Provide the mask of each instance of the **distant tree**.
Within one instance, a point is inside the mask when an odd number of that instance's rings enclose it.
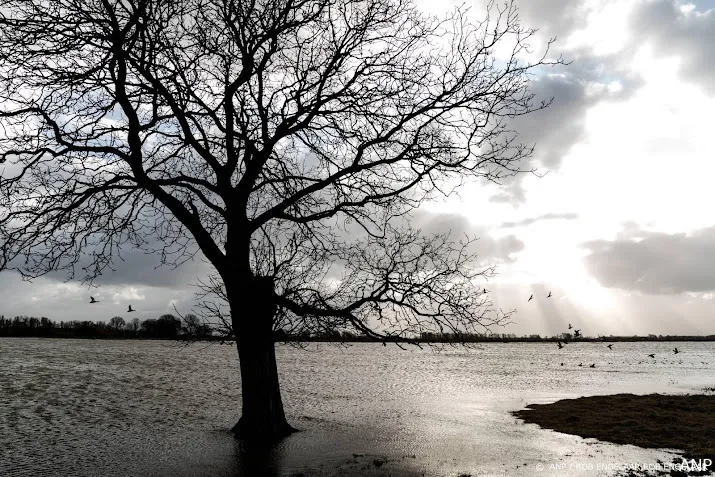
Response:
[[[11,161],[0,179],[0,268],[16,269],[27,278],[61,269],[90,282],[108,268],[124,244],[155,253],[165,263],[178,265],[199,251],[213,266],[228,310],[221,315],[237,340],[242,386],[242,417],[234,429],[242,437],[274,439],[291,431],[284,415],[274,351],[275,329],[301,334],[345,329],[386,342],[425,331],[467,332],[505,322],[509,315],[494,311],[476,279],[491,275],[493,268],[477,268],[468,240],[460,244],[447,235],[427,236],[409,226],[409,213],[423,202],[467,180],[498,182],[520,171],[532,148],[518,143],[505,121],[547,106],[548,102],[534,104],[528,78],[543,66],[562,63],[540,55],[526,59],[533,30],[521,27],[514,5],[493,3],[485,21],[472,24],[464,8],[441,20],[421,14],[409,0],[5,0],[0,3],[0,162]],[[494,58],[495,51],[507,52],[507,58]]]
[[[184,324],[181,330],[189,335],[194,336],[198,336],[202,334],[204,329],[203,324],[200,318],[194,314],[189,313],[189,314],[184,315],[182,319]]]
[[[126,324],[125,320],[121,317],[120,316],[116,316],[112,318],[111,318],[109,323],[110,327],[116,330],[122,330],[125,328]]]
[[[166,314],[161,316],[156,320],[157,332],[159,337],[164,338],[176,338],[181,330],[181,320],[170,314]]]
[[[158,337],[158,328],[156,319],[147,319],[141,322],[141,331],[145,336],[150,337]]]
[[[136,333],[139,331],[140,327],[140,322],[139,318],[134,317],[127,325],[127,330]]]

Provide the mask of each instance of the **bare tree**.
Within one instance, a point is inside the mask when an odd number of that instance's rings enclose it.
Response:
[[[111,317],[109,324],[111,328],[118,330],[122,330],[125,328],[126,324],[125,320],[122,317],[116,316],[112,318]]]
[[[136,334],[139,331],[140,327],[140,320],[137,318],[133,318],[127,325],[127,329],[132,332]]]
[[[535,31],[521,26],[513,4],[492,4],[484,21],[472,24],[464,8],[441,20],[423,15],[407,0],[0,0],[0,161],[7,162],[0,184],[0,266],[32,278],[57,269],[89,283],[109,268],[126,245],[159,254],[163,263],[177,266],[199,253],[215,267],[215,280],[228,303],[221,316],[236,338],[241,369],[242,416],[234,430],[238,436],[273,439],[292,431],[284,416],[274,352],[274,330],[352,330],[386,341],[415,332],[436,330],[467,331],[503,322],[506,316],[494,311],[475,279],[492,274],[492,268],[478,268],[467,242],[457,243],[447,236],[425,236],[409,227],[409,212],[435,195],[447,193],[466,179],[497,182],[520,171],[532,148],[519,144],[506,121],[544,107],[528,90],[531,72],[563,61],[542,56],[531,57],[528,42]],[[496,49],[507,52],[507,58],[495,58]]]
[[[182,331],[184,334],[182,337],[183,340],[188,342],[198,340],[200,340],[208,335],[212,332],[213,328],[208,320],[203,320],[193,313],[188,313],[188,314],[181,316],[182,326]]]

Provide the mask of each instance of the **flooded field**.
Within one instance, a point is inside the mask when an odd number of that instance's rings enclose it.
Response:
[[[559,350],[555,344],[481,344],[473,349],[451,348],[438,352],[369,344],[347,346],[311,345],[305,350],[279,345],[278,357],[284,401],[289,422],[301,430],[270,450],[241,446],[228,431],[240,415],[240,380],[235,348],[220,345],[179,347],[170,342],[74,340],[0,339],[0,475],[16,476],[196,476],[391,475],[440,476],[475,475],[565,475],[617,475],[628,464],[654,465],[673,458],[667,452],[605,443],[546,430],[515,419],[509,412],[531,404],[589,395],[620,393],[698,393],[715,386],[715,343],[675,343],[682,353],[672,354],[673,343],[616,343],[611,351],[601,343],[573,343]]]

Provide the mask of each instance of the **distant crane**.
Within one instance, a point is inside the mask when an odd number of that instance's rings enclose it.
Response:
[[[91,299],[89,303],[92,304],[98,303],[100,302],[93,297],[90,297],[90,299]]]
[[[129,313],[136,311],[137,310],[132,309],[132,307],[130,304],[127,311]]]

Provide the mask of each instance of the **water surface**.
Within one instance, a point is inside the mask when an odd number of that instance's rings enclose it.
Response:
[[[549,431],[514,419],[509,412],[531,404],[595,394],[667,392],[672,393],[698,392],[715,385],[715,345],[711,343],[615,343],[611,352],[601,343],[572,343],[561,350],[549,343],[479,344],[475,349],[449,348],[440,352],[375,344],[311,345],[305,350],[280,345],[277,354],[286,413],[292,425],[303,430],[268,450],[245,447],[227,432],[240,415],[240,380],[235,348],[228,346],[198,344],[183,348],[170,342],[37,339],[0,339],[0,475],[150,476],[359,475],[401,475],[454,476],[464,473],[475,475],[532,475],[544,465],[543,475],[618,475],[619,466],[670,460],[670,453],[605,443]],[[673,345],[683,352],[674,356]]]

